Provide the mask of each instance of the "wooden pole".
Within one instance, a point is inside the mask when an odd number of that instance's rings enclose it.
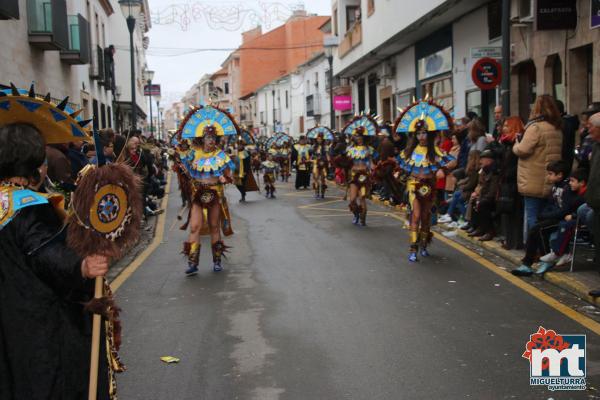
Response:
[[[94,314],[93,317],[92,343],[91,350],[90,373],[88,400],[96,400],[97,396],[98,378],[100,343],[101,314]],[[104,282],[104,277],[95,277],[95,289],[94,298],[98,299],[103,296]]]

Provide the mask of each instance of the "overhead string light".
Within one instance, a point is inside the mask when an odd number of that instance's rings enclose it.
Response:
[[[199,1],[189,4],[172,4],[162,9],[151,13],[151,23],[157,25],[179,25],[182,31],[187,31],[190,25],[197,23],[203,23],[213,30],[240,31],[245,25],[254,26],[260,25],[268,29],[279,22],[286,21],[296,10],[304,10],[304,4],[300,2],[289,3],[252,1],[240,2],[221,2],[217,5],[209,1]],[[252,7],[253,2],[256,6]]]

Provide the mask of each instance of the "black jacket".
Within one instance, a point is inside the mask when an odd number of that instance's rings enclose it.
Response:
[[[84,313],[82,302],[89,300],[93,292],[93,281],[83,280],[81,273],[81,259],[65,245],[65,237],[61,222],[50,205],[39,205],[25,208],[0,231],[0,400],[87,400],[91,338],[91,315]],[[99,399],[104,400],[108,399],[107,357],[100,357]]]
[[[575,212],[579,206],[581,206],[585,201],[583,197],[571,190],[566,180],[557,184],[552,187],[552,197],[548,204],[543,209],[538,216],[538,220],[548,220],[557,222],[561,220],[566,216]]]
[[[588,205],[595,210],[600,210],[600,143],[596,143],[593,147],[592,152],[592,157],[590,163],[590,168],[588,180],[588,187],[585,198]]]

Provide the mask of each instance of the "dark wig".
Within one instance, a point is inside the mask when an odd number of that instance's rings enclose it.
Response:
[[[16,177],[21,177],[37,181],[40,177],[38,169],[43,163],[46,157],[45,145],[44,140],[36,128],[28,124],[10,124],[0,128],[0,180]]]

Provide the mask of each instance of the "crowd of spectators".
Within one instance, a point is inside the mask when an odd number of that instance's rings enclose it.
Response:
[[[144,216],[155,215],[162,212],[159,206],[159,201],[165,194],[167,164],[166,151],[166,143],[151,137],[147,138],[138,131],[118,133],[111,129],[99,130],[98,139],[106,163],[123,162],[131,166],[143,183],[144,207]],[[67,145],[46,145],[47,165],[47,176],[45,184],[48,190],[53,190],[61,192],[68,196],[74,189],[79,172],[89,164],[97,164],[99,156],[93,143],[72,142]]]

